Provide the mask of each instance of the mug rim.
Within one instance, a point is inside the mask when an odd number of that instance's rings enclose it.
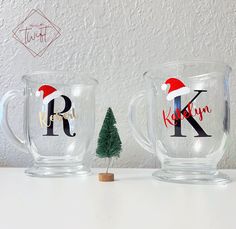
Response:
[[[48,83],[58,85],[86,85],[95,86],[99,84],[98,80],[94,78],[89,76],[87,77],[82,76],[81,77],[82,73],[76,72],[67,71],[55,70],[48,70],[44,71],[36,71],[29,73],[27,73],[22,76],[22,80],[25,81],[27,81],[33,83],[40,83],[43,81],[38,77],[37,79],[37,76],[44,75],[51,75],[47,82]],[[78,77],[79,76],[78,82],[73,83],[69,82],[67,83],[55,82],[51,80],[52,76],[55,80],[56,73],[57,74],[73,75]]]
[[[150,70],[144,72],[143,75],[144,79],[164,79],[167,77],[157,76],[152,76],[149,74],[153,71],[159,70],[163,69],[163,67],[173,66],[179,64],[184,64],[188,65],[193,64],[216,64],[221,65],[222,69],[224,69],[224,72],[229,73],[233,70],[232,69],[229,65],[224,62],[218,61],[214,61],[196,60],[191,60],[189,61],[181,60],[179,61],[172,61],[166,62],[162,64],[157,64],[157,66],[153,68],[150,68]],[[183,76],[183,78],[190,78],[203,77],[208,75],[211,74],[219,72],[220,71],[213,71],[211,72],[198,75],[188,76]]]

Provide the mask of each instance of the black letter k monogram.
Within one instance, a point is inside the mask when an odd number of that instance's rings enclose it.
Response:
[[[188,106],[188,104],[190,104],[203,92],[208,92],[205,90],[193,90],[197,93],[187,105],[181,110],[181,96],[176,97],[174,100],[174,107],[175,113],[176,115],[176,110],[182,111],[181,112],[182,115],[184,111],[187,117],[186,120],[188,121],[198,134],[198,135],[194,137],[211,137],[211,135],[208,135],[198,123],[190,114],[189,116],[189,112],[186,110]],[[171,135],[171,137],[186,137],[186,135],[182,135],[181,128],[181,120],[179,117],[179,119],[174,122],[176,122],[175,124],[174,135]]]

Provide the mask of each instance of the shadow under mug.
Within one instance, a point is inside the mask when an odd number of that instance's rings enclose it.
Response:
[[[161,169],[153,173],[154,178],[164,181],[183,183],[222,184],[229,182],[230,180],[228,176],[217,171],[217,165],[225,151],[229,137],[230,123],[229,80],[231,68],[223,63],[198,61],[190,62],[172,62],[157,66],[144,74],[146,85],[146,90],[142,92],[131,101],[129,108],[129,121],[133,135],[137,142],[146,150],[157,155],[161,162]],[[138,112],[142,103],[146,104],[147,112],[147,133],[145,134],[137,117]]]
[[[25,85],[24,92],[13,90],[7,92],[2,98],[0,104],[0,122],[3,132],[6,136],[19,150],[32,153],[34,160],[34,165],[26,170],[26,173],[33,176],[49,176],[53,177],[75,175],[86,175],[90,172],[89,168],[83,165],[83,161],[84,157],[89,151],[90,144],[93,136],[95,125],[95,88],[98,83],[95,79],[88,77],[84,78],[74,73],[62,72],[38,72],[23,76],[22,79]],[[14,134],[8,123],[8,102],[19,96],[23,97],[24,101],[23,124],[24,139],[21,139]]]

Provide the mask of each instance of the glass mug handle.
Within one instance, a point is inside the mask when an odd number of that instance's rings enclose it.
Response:
[[[129,105],[128,118],[129,124],[132,130],[133,135],[136,141],[146,150],[152,153],[155,153],[155,151],[154,151],[150,140],[137,128],[138,126],[136,117],[137,109],[139,103],[144,100],[144,97],[145,93],[143,90],[140,94],[132,98],[132,99]]]
[[[10,101],[19,95],[22,96],[22,91],[16,90],[10,90],[3,96],[0,102],[0,125],[4,134],[11,142],[14,145],[20,150],[26,152],[27,152],[26,141],[22,140],[18,137],[15,135],[10,126],[8,120],[8,106]]]

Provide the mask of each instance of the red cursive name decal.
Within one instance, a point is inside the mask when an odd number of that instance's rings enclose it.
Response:
[[[170,108],[167,113],[163,110],[162,113],[165,126],[168,128],[168,124],[174,126],[178,123],[176,123],[177,120],[181,120],[188,119],[190,116],[195,117],[193,116],[198,116],[200,122],[201,121],[203,120],[203,114],[206,113],[210,113],[213,111],[207,106],[206,106],[202,108],[193,108],[193,104],[191,103],[189,103],[186,109],[183,111],[182,112],[178,109],[176,109],[174,113],[172,113],[172,109]]]

